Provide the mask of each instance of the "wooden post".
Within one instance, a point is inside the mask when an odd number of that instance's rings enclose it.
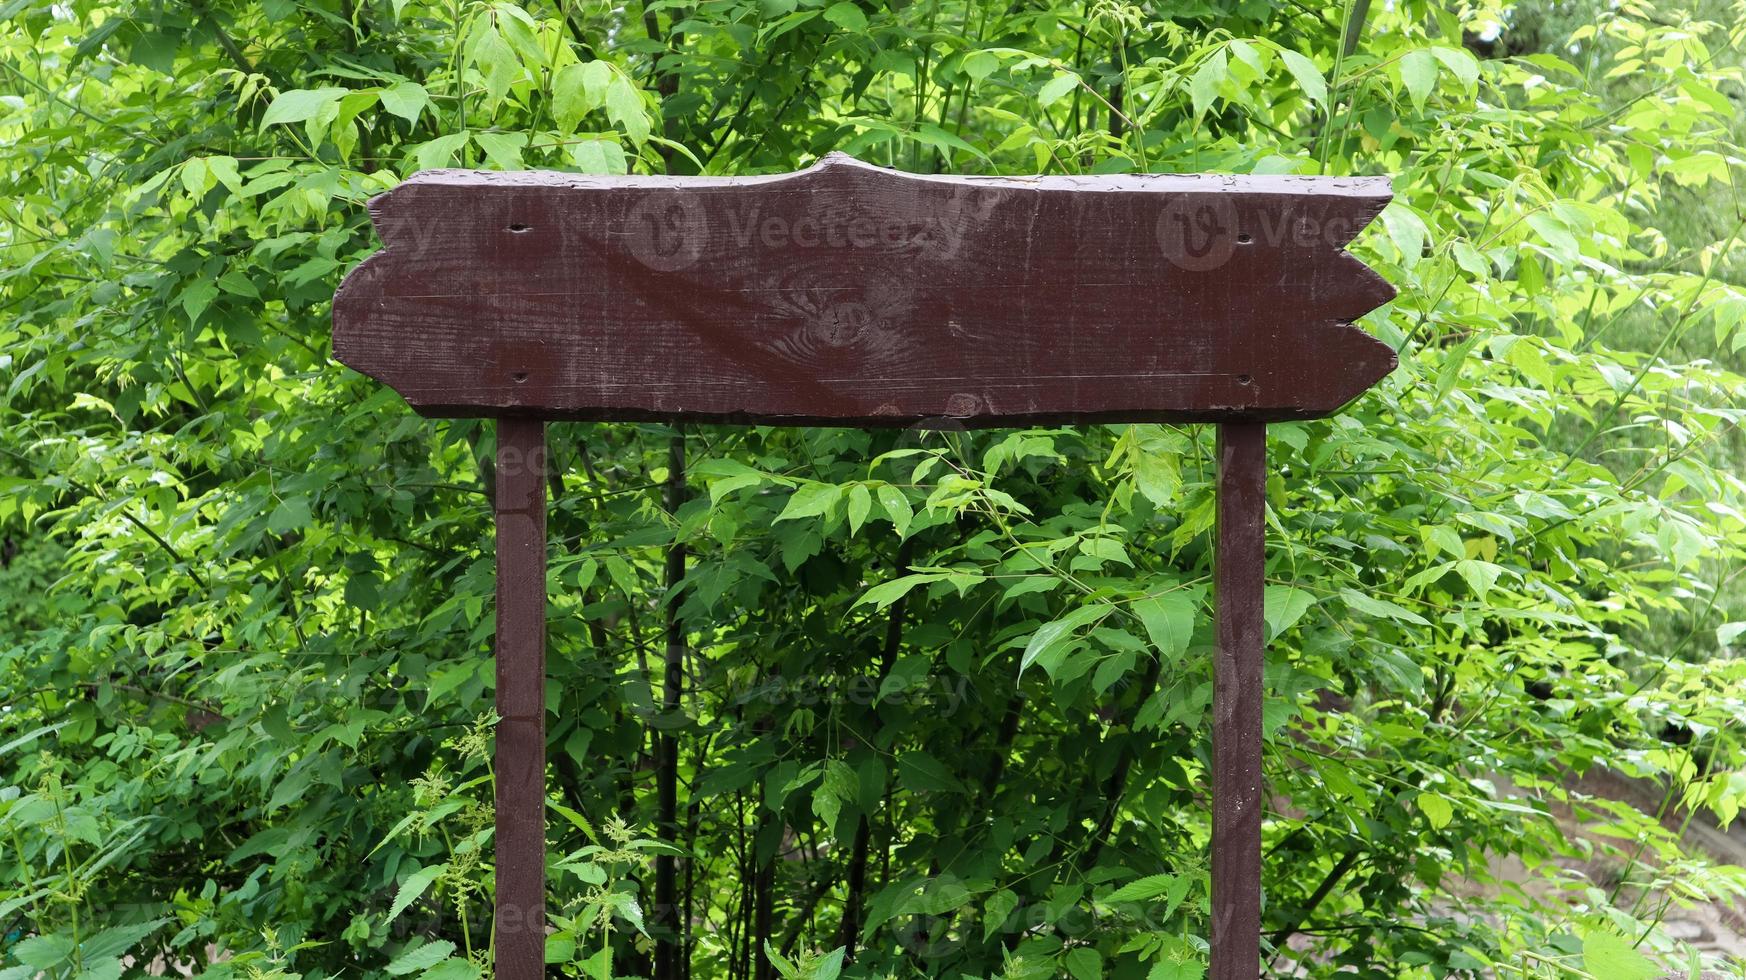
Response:
[[[497,980],[539,980],[544,974],[544,936],[545,604],[546,532],[545,445],[543,420],[501,417],[497,423],[496,487],[495,510],[497,548],[496,700],[499,717],[495,750],[496,812],[495,973]]]
[[[655,938],[654,980],[679,980],[686,972],[683,967],[689,955],[679,941],[689,910],[680,908],[677,883],[677,862],[671,853],[658,853],[655,860],[655,907],[653,921],[659,930]],[[669,591],[661,710],[670,725],[681,710],[685,645],[685,626],[679,615],[680,598],[676,590],[685,577],[686,551],[684,543],[676,539],[666,553],[666,584]],[[658,839],[677,848],[680,838],[677,790],[679,760],[677,739],[670,729],[663,729],[657,736]],[[684,502],[686,482],[684,428],[678,427],[669,444],[669,468],[665,504],[675,518]]]
[[[1262,703],[1266,442],[1265,422],[1222,423],[1218,430],[1218,483],[1215,588],[1217,627],[1212,745],[1213,807],[1211,874],[1212,923],[1210,980],[1257,980],[1259,975],[1262,792]]]

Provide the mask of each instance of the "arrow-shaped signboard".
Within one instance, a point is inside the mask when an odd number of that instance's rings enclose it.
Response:
[[[426,414],[892,425],[946,418],[971,426],[1072,422],[1307,418],[1335,411],[1393,368],[1393,352],[1349,323],[1394,295],[1389,285],[1341,249],[1389,200],[1387,179],[1144,175],[1093,177],[914,177],[834,155],[800,174],[744,178],[593,177],[548,173],[427,172],[374,201],[371,210],[387,248],[350,275],[336,298],[334,348],[339,360],[390,385]]]
[[[1213,980],[1252,980],[1258,975],[1261,797],[1261,615],[1266,422],[1331,414],[1390,372],[1395,355],[1352,323],[1393,296],[1392,288],[1343,249],[1390,199],[1388,179],[1255,176],[940,177],[903,175],[835,154],[799,174],[732,178],[598,177],[551,173],[423,172],[370,204],[385,249],[350,274],[334,300],[334,352],[342,362],[393,387],[421,414],[498,418],[498,694],[497,977],[530,980],[543,974],[543,768],[544,504],[543,421],[554,419],[655,420],[870,426],[1196,421],[1221,422],[1213,772]],[[657,948],[657,980],[675,972],[670,939]]]

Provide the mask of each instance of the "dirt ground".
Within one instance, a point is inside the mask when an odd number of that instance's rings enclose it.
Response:
[[[1746,980],[1746,911],[1718,903],[1701,903],[1685,907],[1670,904],[1661,923],[1666,935],[1703,953],[1710,967],[1696,980]],[[1700,816],[1682,828],[1678,818],[1670,816],[1665,823],[1671,831],[1682,832],[1687,850],[1718,863],[1746,866],[1746,821],[1738,822],[1726,833]],[[1662,801],[1660,788],[1605,772],[1595,772],[1569,783],[1571,791],[1628,803],[1645,812],[1655,813]],[[1452,894],[1474,897],[1497,892],[1499,882],[1511,884],[1534,896],[1549,897],[1554,887],[1547,882],[1544,868],[1531,873],[1518,858],[1508,857],[1495,862],[1490,870],[1493,883],[1459,882],[1449,885]],[[1588,862],[1561,862],[1563,866],[1597,883],[1616,880],[1623,862],[1598,857]],[[1585,827],[1570,811],[1553,809],[1562,829],[1572,840],[1585,838],[1616,847],[1618,838],[1604,838]],[[1296,949],[1308,948],[1313,942],[1308,936],[1293,936],[1289,944]],[[1662,980],[1690,980],[1688,972],[1668,973]],[[1660,896],[1650,895],[1644,901],[1660,904]],[[1314,974],[1300,969],[1294,976],[1310,977]]]

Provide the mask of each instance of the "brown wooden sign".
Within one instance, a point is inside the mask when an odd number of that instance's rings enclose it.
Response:
[[[946,416],[971,426],[1074,422],[1301,419],[1335,411],[1393,368],[1393,352],[1349,323],[1394,295],[1387,284],[1341,249],[1389,200],[1387,180],[1143,175],[1088,178],[911,177],[834,155],[805,172],[771,178],[605,178],[545,173],[430,172],[416,176],[370,206],[387,248],[349,276],[335,299],[335,356],[389,385],[425,414],[899,426]]]
[[[1390,200],[1386,178],[1178,176],[948,177],[904,175],[833,154],[799,174],[733,178],[595,177],[566,174],[430,171],[370,203],[385,249],[350,273],[334,299],[334,353],[342,362],[391,386],[423,415],[498,417],[498,694],[497,977],[527,980],[543,975],[544,545],[543,421],[554,419],[653,420],[863,426],[1198,421],[1220,422],[1214,753],[1212,978],[1254,980],[1259,974],[1262,604],[1266,423],[1334,413],[1393,369],[1394,353],[1351,323],[1393,296],[1393,288],[1342,249]]]

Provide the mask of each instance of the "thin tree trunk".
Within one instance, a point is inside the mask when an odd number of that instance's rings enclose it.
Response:
[[[847,891],[838,943],[845,948],[845,963],[854,963],[865,895],[866,873],[871,837],[870,817],[864,814],[858,821],[847,876]],[[906,596],[895,601],[891,608],[879,672],[875,690],[879,690],[893,668],[901,645],[902,629],[907,600]],[[899,546],[894,562],[898,574],[903,574],[910,562],[913,551],[913,539],[905,539]],[[875,719],[872,736],[876,738],[879,727]]]
[[[776,971],[764,950],[770,939],[773,928],[774,885],[776,854],[774,849],[771,854],[758,868],[755,885],[755,924],[752,937],[753,975],[754,980],[776,980]]]
[[[1372,0],[1354,0],[1345,29],[1342,45],[1343,57],[1349,57],[1355,54],[1360,42],[1370,6]]]

